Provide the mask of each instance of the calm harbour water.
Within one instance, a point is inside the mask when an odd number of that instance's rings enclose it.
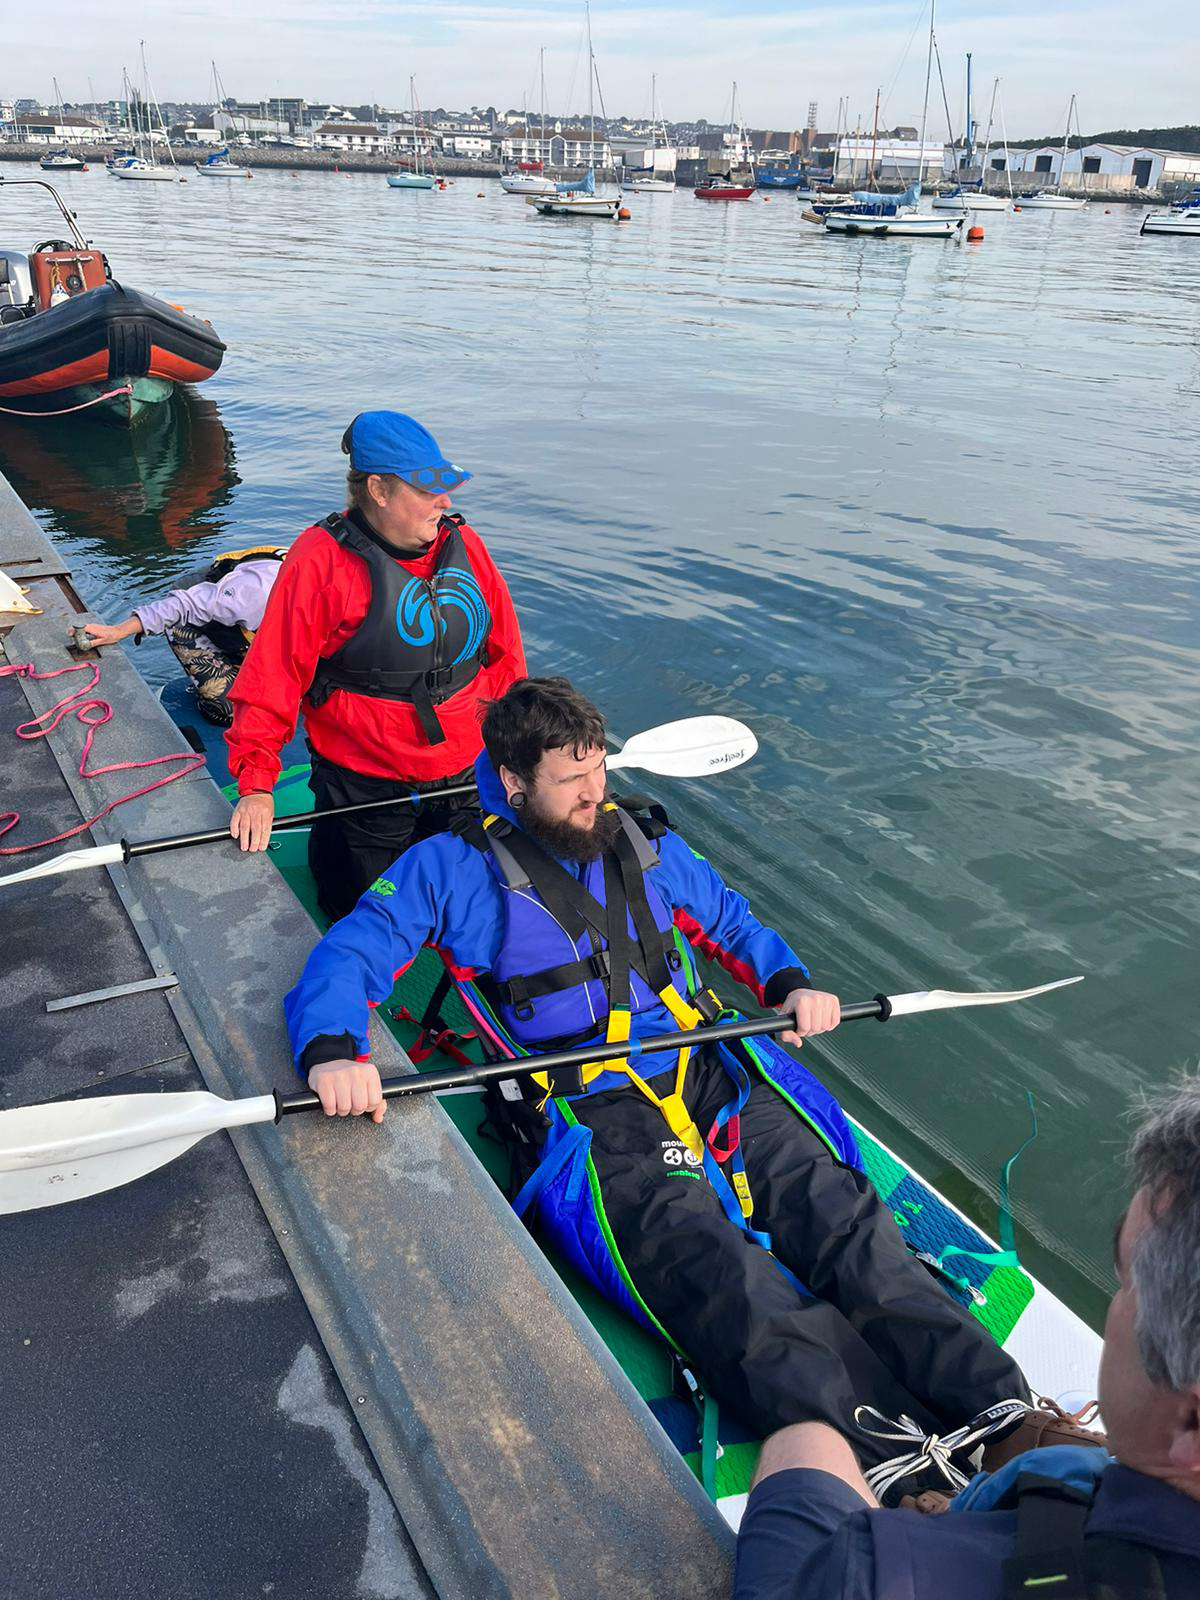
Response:
[[[1110,1228],[1122,1202],[1123,1113],[1134,1093],[1197,1061],[1197,1033],[1185,1010],[1197,976],[1198,602],[1200,240],[1137,237],[1139,210],[984,217],[983,245],[828,238],[787,196],[722,207],[676,196],[632,196],[629,224],[541,219],[490,180],[460,180],[444,194],[389,191],[377,176],[259,172],[251,182],[123,185],[96,171],[61,178],[60,188],[121,278],[210,318],[229,346],[225,368],[170,419],[133,437],[93,424],[0,422],[0,465],[68,553],[81,588],[108,621],[232,545],[285,539],[341,503],[339,436],[356,411],[382,405],[415,412],[476,476],[457,501],[509,577],[534,671],[565,672],[604,706],[615,734],[706,710],[742,717],[762,741],[756,762],[705,784],[655,784],[676,823],[791,939],[819,982],[849,999],[919,988],[1017,987],[1083,972],[1087,983],[1033,1006],[845,1028],[807,1056],[854,1112],[990,1230],[998,1167],[1027,1133],[1026,1088],[1035,1094],[1042,1133],[1015,1173],[1019,1241],[1028,1264],[1094,1322],[1108,1293]],[[39,190],[0,193],[3,236],[22,249],[60,231]],[[173,676],[173,658],[154,641],[136,659],[155,684]]]

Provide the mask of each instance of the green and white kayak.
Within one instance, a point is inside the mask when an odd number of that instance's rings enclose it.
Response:
[[[949,1246],[964,1253],[951,1255],[946,1268],[970,1288],[946,1287],[970,1304],[971,1312],[1020,1364],[1033,1391],[1075,1409],[1095,1397],[1101,1342],[1099,1335],[1021,1267],[978,1260],[1000,1252],[1000,1247],[858,1122],[854,1123],[868,1175],[894,1215],[912,1249],[936,1261]],[[738,1526],[760,1444],[730,1417],[721,1416],[717,1428],[717,1457],[713,1465],[713,1440],[704,1452],[700,1410],[679,1393],[676,1364],[664,1343],[634,1324],[561,1262],[554,1262],[560,1276],[645,1402],[699,1478],[706,1479],[725,1520]],[[405,1050],[415,1045],[420,1030],[411,1019],[422,1017],[443,969],[434,953],[423,950],[377,1013]],[[480,1134],[481,1112],[477,1094],[462,1093],[442,1098],[441,1105],[498,1185],[508,1183],[508,1156],[494,1140]],[[277,833],[270,855],[290,887],[318,923],[322,922],[307,861],[307,833]],[[275,792],[277,817],[292,816],[314,809],[306,765],[285,770]],[[453,992],[440,1010],[448,1025],[466,1038],[474,1024]],[[473,1039],[459,1045],[473,1059],[484,1059]],[[429,1068],[445,1065],[435,1054],[420,1065]]]

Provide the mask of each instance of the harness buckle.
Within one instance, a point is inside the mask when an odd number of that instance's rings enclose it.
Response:
[[[697,992],[690,1002],[699,1013],[705,1023],[711,1025],[718,1020],[723,1010],[722,1003],[711,988],[705,987]]]

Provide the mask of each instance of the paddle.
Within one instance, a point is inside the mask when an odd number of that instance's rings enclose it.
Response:
[[[633,735],[618,752],[608,754],[608,772],[637,769],[668,777],[701,777],[740,765],[752,758],[759,746],[752,730],[737,720],[717,714],[678,720]],[[115,843],[70,851],[26,869],[0,877],[0,888],[44,877],[113,864],[124,864],[137,857],[230,840],[229,828],[224,828],[133,843],[123,839]],[[275,832],[308,826],[321,817],[343,815],[428,799],[432,801],[476,793],[474,783],[434,791],[425,795],[411,794],[301,814],[279,820],[274,825]]]
[[[279,1120],[286,1115],[320,1108],[316,1093],[306,1090],[285,1097],[275,1093],[229,1101],[204,1091],[112,1096],[23,1107],[0,1113],[0,1215],[32,1210],[102,1193],[156,1170],[214,1131]],[[602,1044],[493,1063],[471,1069],[407,1075],[382,1082],[383,1096],[389,1100],[445,1091],[567,1066],[573,1067],[611,1058],[613,1046]],[[934,990],[873,999],[841,1008],[842,1021],[901,1016],[952,1008],[1003,1004],[1028,999],[1083,980],[1074,977],[1019,991],[960,993]],[[641,1039],[639,1056],[676,1050],[684,1046],[781,1033],[795,1026],[793,1017],[788,1015],[725,1023],[689,1032],[675,1032]]]

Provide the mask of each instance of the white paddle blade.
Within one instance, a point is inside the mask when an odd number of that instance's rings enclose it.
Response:
[[[1039,986],[1018,991],[955,992],[938,990],[916,992],[889,997],[892,1018],[937,1010],[1012,1003],[1029,999],[1083,981],[1083,974]]]
[[[124,862],[124,845],[118,843],[70,851],[12,874],[0,877],[0,888],[58,874]]]
[[[21,1212],[81,1199],[135,1180],[172,1160],[210,1132],[274,1119],[277,1110],[273,1095],[228,1101],[201,1090],[182,1093],[123,1095],[18,1108],[0,1113],[0,1215]]]
[[[740,765],[752,758],[759,746],[756,737],[749,727],[730,717],[714,715],[684,719],[653,728],[632,736],[619,752],[608,757],[607,765],[610,772],[633,768],[673,777],[699,777]]]

